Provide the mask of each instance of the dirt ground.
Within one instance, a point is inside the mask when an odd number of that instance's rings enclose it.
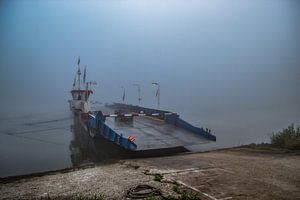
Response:
[[[83,169],[71,170],[67,172],[58,172],[36,177],[25,178],[18,180],[1,180],[0,187],[0,199],[46,199],[50,197],[51,199],[68,198],[78,195],[91,196],[96,194],[104,197],[104,199],[130,199],[126,194],[129,189],[141,184],[145,184],[159,189],[165,197],[169,195],[175,196],[178,195],[177,186],[200,193],[203,199],[223,200],[228,199],[300,199],[300,154],[296,152],[288,153],[279,151],[264,151],[247,148],[233,148],[235,149],[221,150],[203,153],[187,154],[165,157],[125,160],[112,163]],[[158,178],[156,176],[160,174]]]

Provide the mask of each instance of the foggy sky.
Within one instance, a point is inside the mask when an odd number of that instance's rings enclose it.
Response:
[[[290,114],[295,121],[299,120],[300,104],[300,34],[300,8],[299,1],[271,0],[237,1],[233,0],[193,1],[140,1],[136,0],[128,1],[0,1],[0,87],[2,95],[0,102],[3,110],[21,106],[57,104],[66,106],[76,69],[76,58],[80,55],[82,67],[87,64],[88,72],[88,80],[97,81],[98,85],[94,88],[95,94],[92,99],[104,102],[120,101],[122,96],[121,86],[125,86],[127,93],[126,103],[137,104],[137,90],[132,84],[137,83],[141,84],[143,97],[142,105],[155,107],[155,89],[151,84],[152,80],[161,83],[161,108],[204,115],[226,112],[268,111],[277,115]]]

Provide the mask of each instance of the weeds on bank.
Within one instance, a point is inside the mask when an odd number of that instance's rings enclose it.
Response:
[[[159,196],[151,196],[149,197],[148,197],[144,200],[163,200],[163,198]]]
[[[172,189],[173,189],[174,192],[179,193],[180,193],[179,186],[178,184],[175,184]]]
[[[180,185],[176,182],[172,183],[174,184],[172,188],[174,192],[180,195],[178,198],[171,197],[167,199],[169,200],[201,200],[202,195],[201,193],[188,190],[186,189],[188,188],[184,188],[180,187]]]
[[[163,175],[159,174],[155,174],[154,177],[154,181],[162,182],[160,181],[163,179]]]
[[[179,196],[178,197],[172,196],[164,197],[164,198],[160,196],[152,196],[145,199],[146,200],[201,200],[200,196],[196,194],[190,193],[184,192],[186,193],[183,193]]]
[[[72,198],[72,200],[104,200],[104,196],[102,195],[98,195],[94,194],[93,196],[87,196],[80,194],[79,195]]]
[[[176,182],[171,183],[174,184],[172,188],[174,192],[178,194],[178,196],[174,196],[170,195],[166,197],[158,196],[151,196],[144,199],[147,200],[201,200],[201,194],[199,193],[192,192],[182,188],[181,189],[180,185]],[[158,174],[151,174],[154,175],[154,181],[162,182],[162,181],[164,178],[162,174],[156,173]],[[148,174],[147,172],[144,174]]]
[[[295,150],[300,150],[300,126],[294,126],[294,124],[292,124],[286,128],[283,129],[283,130],[273,134],[271,137],[271,145],[275,147],[286,148],[286,149]]]
[[[184,193],[180,196],[179,200],[201,200],[201,196],[200,198],[199,194],[189,193],[186,192]]]

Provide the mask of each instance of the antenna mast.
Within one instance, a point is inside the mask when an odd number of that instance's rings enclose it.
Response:
[[[78,90],[80,90],[80,77],[81,73],[80,68],[80,56],[78,56],[78,62],[77,60],[78,69],[77,73],[78,77]]]

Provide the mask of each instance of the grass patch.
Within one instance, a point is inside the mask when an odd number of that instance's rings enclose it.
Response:
[[[175,181],[171,183],[174,184],[172,188],[173,190],[176,194],[167,196],[168,197],[161,195],[163,194],[150,196],[144,199],[148,200],[199,200],[203,199],[202,193],[193,191],[187,188],[182,188],[180,184],[177,182]],[[145,174],[154,176],[154,181],[156,181],[161,182],[163,179],[164,178],[162,174],[156,173],[158,174],[150,174],[149,171],[145,171]]]
[[[145,200],[163,200],[163,198],[159,196],[152,196],[145,198]]]
[[[179,186],[178,185],[174,185],[172,189],[173,189],[173,191],[179,194],[180,192]]]
[[[160,181],[163,179],[163,175],[159,174],[155,174],[154,177],[154,181],[162,182]]]
[[[283,129],[283,130],[273,134],[271,137],[271,145],[275,147],[286,148],[286,149],[295,150],[300,150],[300,127],[298,126],[294,126],[294,124],[292,124],[286,128]]]
[[[185,192],[181,194],[177,197],[173,196],[169,196],[164,199],[168,200],[201,200],[201,196],[198,194],[186,192]]]
[[[166,199],[171,200],[200,200],[202,199],[202,195],[201,193],[190,190],[189,189],[180,187],[180,185],[176,182],[174,182],[174,184],[172,188],[175,193],[179,194],[179,196],[178,197],[170,196]]]
[[[104,200],[104,196],[102,195],[97,195],[95,194],[91,196],[87,196],[80,194],[79,195],[72,198],[72,200]]]
[[[179,200],[201,200],[201,196],[199,194],[191,193],[184,192],[180,197]]]

